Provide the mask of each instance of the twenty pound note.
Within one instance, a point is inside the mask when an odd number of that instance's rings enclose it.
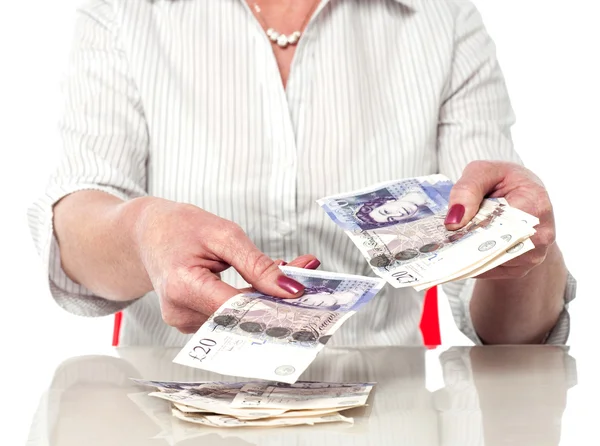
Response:
[[[287,275],[305,286],[304,295],[294,299],[281,299],[255,292],[236,295],[223,304],[193,336],[175,358],[173,362],[222,374],[287,383],[295,383],[304,370],[308,367],[337,329],[361,307],[371,300],[386,283],[382,279],[282,266],[281,270]]]
[[[472,272],[481,272],[508,260],[516,255],[512,248],[529,239],[536,231],[532,227],[539,222],[534,218],[522,219],[523,212],[510,207],[504,199],[484,199],[477,215],[463,228],[457,231],[446,230],[444,222],[448,209],[449,196],[453,183],[443,175],[438,174],[388,182],[355,191],[319,199],[318,203],[338,226],[342,228],[368,261],[373,271],[396,288],[411,286],[420,289],[439,283],[466,277]],[[526,246],[532,248],[531,241]]]

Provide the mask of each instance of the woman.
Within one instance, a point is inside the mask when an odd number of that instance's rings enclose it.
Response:
[[[534,250],[473,280],[445,285],[459,327],[476,343],[565,343],[568,335],[567,303],[574,297],[574,280],[568,273],[556,243],[552,207],[545,188],[533,173],[524,168],[509,139],[512,111],[492,43],[475,8],[467,1],[451,0],[292,1],[194,0],[87,0],[79,10],[72,58],[66,81],[64,117],[60,120],[65,154],[48,188],[30,212],[31,231],[48,270],[50,289],[58,304],[77,315],[100,316],[124,310],[121,344],[182,345],[223,302],[249,284],[264,293],[282,298],[300,298],[303,286],[281,274],[276,259],[293,260],[290,265],[368,275],[369,267],[344,234],[333,226],[315,203],[318,198],[384,181],[439,172],[458,182],[451,192],[447,228],[454,231],[468,223],[485,195],[503,196],[513,205],[540,218]],[[388,287],[337,332],[330,344],[422,344],[418,328],[423,293]]]

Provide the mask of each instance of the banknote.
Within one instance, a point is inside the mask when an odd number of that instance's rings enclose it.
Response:
[[[231,382],[194,382],[149,381],[133,379],[139,384],[156,388],[160,392],[152,392],[150,395],[172,402],[175,407],[185,412],[196,413],[208,412],[252,419],[278,415],[286,410],[325,409],[364,405],[375,383],[348,383],[299,381],[293,384],[263,381]],[[260,412],[255,411],[259,408]]]
[[[150,396],[157,397],[171,402],[175,405],[184,405],[199,412],[205,412],[238,417],[244,419],[255,419],[271,417],[282,414],[286,410],[279,408],[269,409],[243,408],[235,407],[231,404],[246,385],[267,385],[254,382],[213,382],[193,383],[154,381],[137,381],[141,384],[156,387],[160,392],[150,392]]]
[[[345,383],[302,381],[291,384],[276,382],[200,382],[192,383],[164,381],[135,380],[139,385],[154,387],[156,391],[145,395],[137,393],[129,395],[132,400],[165,431],[169,424],[167,417],[171,415],[182,420],[213,427],[228,427],[287,426],[340,421],[351,422],[339,413],[358,407],[365,406],[370,393],[376,383],[368,382]],[[154,397],[171,403],[169,412],[163,407],[146,403],[142,398]]]
[[[338,407],[315,409],[288,410],[272,416],[274,417],[281,418],[289,418],[305,416],[321,415],[338,412],[363,406],[359,404],[360,405]],[[186,414],[212,414],[213,412],[206,410],[202,410],[179,403],[173,403],[173,407]],[[241,420],[254,420],[268,418],[268,417],[261,415],[260,416],[252,415],[247,416],[243,414],[235,417]]]
[[[338,413],[332,413],[321,415],[298,417],[276,418],[272,418],[260,420],[241,420],[237,418],[219,415],[192,415],[182,412],[177,409],[172,409],[172,412],[175,417],[184,421],[195,423],[210,427],[228,428],[241,427],[279,427],[299,425],[312,425],[316,424],[338,422],[353,423],[353,419],[342,415]]]
[[[460,277],[487,264],[518,244],[526,240],[535,233],[534,226],[520,222],[506,201],[501,199],[485,199],[475,217],[463,228],[457,231],[446,230],[444,222],[448,209],[449,192],[454,184],[444,175],[431,175],[383,183],[359,190],[320,199],[318,203],[336,225],[342,228],[367,260],[375,273],[396,288],[411,286],[416,288],[451,277]]]
[[[175,403],[174,401],[173,406],[182,412],[187,413],[193,414],[196,413],[212,413],[212,412],[206,409],[200,409],[190,406],[187,405],[183,403]]]
[[[239,294],[225,302],[192,337],[174,359],[175,363],[207,370],[221,374],[288,383],[294,383],[315,358],[338,328],[378,293],[385,283],[383,279],[281,266],[282,272],[305,286],[305,291],[301,297],[293,299],[281,299],[255,292]]]
[[[190,382],[168,381],[160,381],[146,380],[134,378],[131,378],[132,381],[142,386],[147,386],[154,387],[161,391],[178,391],[183,390],[192,389],[196,388],[205,384],[215,384],[215,382],[199,381],[201,382]],[[224,385],[229,384],[224,382]]]
[[[421,283],[414,287],[418,292],[452,280],[461,280],[478,276],[511,260],[522,255],[536,248],[528,235],[525,239],[512,239],[512,235],[505,233],[504,238],[508,246],[495,257],[478,267],[468,267],[466,272],[463,270],[449,276],[443,277],[430,282]],[[539,220],[535,217],[514,208],[510,208],[509,211],[511,218],[524,224],[528,225],[532,228],[539,224]]]
[[[219,400],[212,400],[202,396],[196,395],[194,390],[185,390],[172,393],[158,392],[152,392],[148,395],[169,401],[175,404],[182,405],[205,412],[242,418],[243,419],[257,419],[273,417],[284,413],[287,409],[240,408],[232,407],[231,404],[235,395],[231,397],[229,402],[222,398]]]
[[[258,383],[250,383],[245,385],[235,397],[231,404],[232,407],[241,408],[282,409],[295,410],[358,406],[365,405],[375,383],[322,384],[313,385],[305,384],[287,386],[277,385],[266,385]]]

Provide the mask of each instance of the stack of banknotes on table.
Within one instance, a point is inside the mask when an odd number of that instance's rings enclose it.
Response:
[[[485,199],[475,217],[460,230],[450,231],[445,228],[444,222],[448,209],[449,196],[453,183],[444,176],[439,174],[383,183],[362,189],[319,199],[318,203],[333,221],[343,230],[365,257],[375,274],[397,288],[410,286],[420,291],[442,283],[477,276],[535,248],[530,239],[536,232],[534,227],[540,223],[537,218],[510,206],[503,198]]]
[[[535,233],[537,218],[512,207],[502,198],[485,199],[475,217],[459,231],[448,231],[444,224],[452,182],[441,174],[384,183],[356,191],[319,199],[318,203],[328,215],[350,238],[365,257],[377,277],[368,277],[281,266],[282,272],[306,286],[304,294],[297,299],[281,299],[255,292],[246,292],[233,297],[223,304],[193,336],[173,362],[226,375],[239,376],[291,384],[295,383],[340,326],[378,293],[386,282],[397,288],[411,286],[420,291],[442,283],[476,276],[534,248],[530,239]]]
[[[157,390],[148,394],[170,402],[172,415],[180,420],[210,427],[277,427],[338,422],[353,423],[353,418],[341,414],[341,412],[366,405],[374,383],[340,383],[298,382],[294,384],[287,384],[268,382],[174,382],[133,380],[140,385],[155,387]]]

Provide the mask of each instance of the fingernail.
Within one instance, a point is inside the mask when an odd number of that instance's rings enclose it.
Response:
[[[283,261],[278,265],[283,266],[287,265],[287,262]]]
[[[278,285],[285,291],[293,294],[297,294],[305,289],[303,285],[287,276],[279,276],[277,280]]]
[[[445,220],[445,224],[456,224],[460,223],[465,213],[465,207],[460,204],[454,204],[450,209],[447,215]]]
[[[321,263],[319,260],[315,259],[313,259],[304,267],[307,269],[315,269],[319,267]]]

